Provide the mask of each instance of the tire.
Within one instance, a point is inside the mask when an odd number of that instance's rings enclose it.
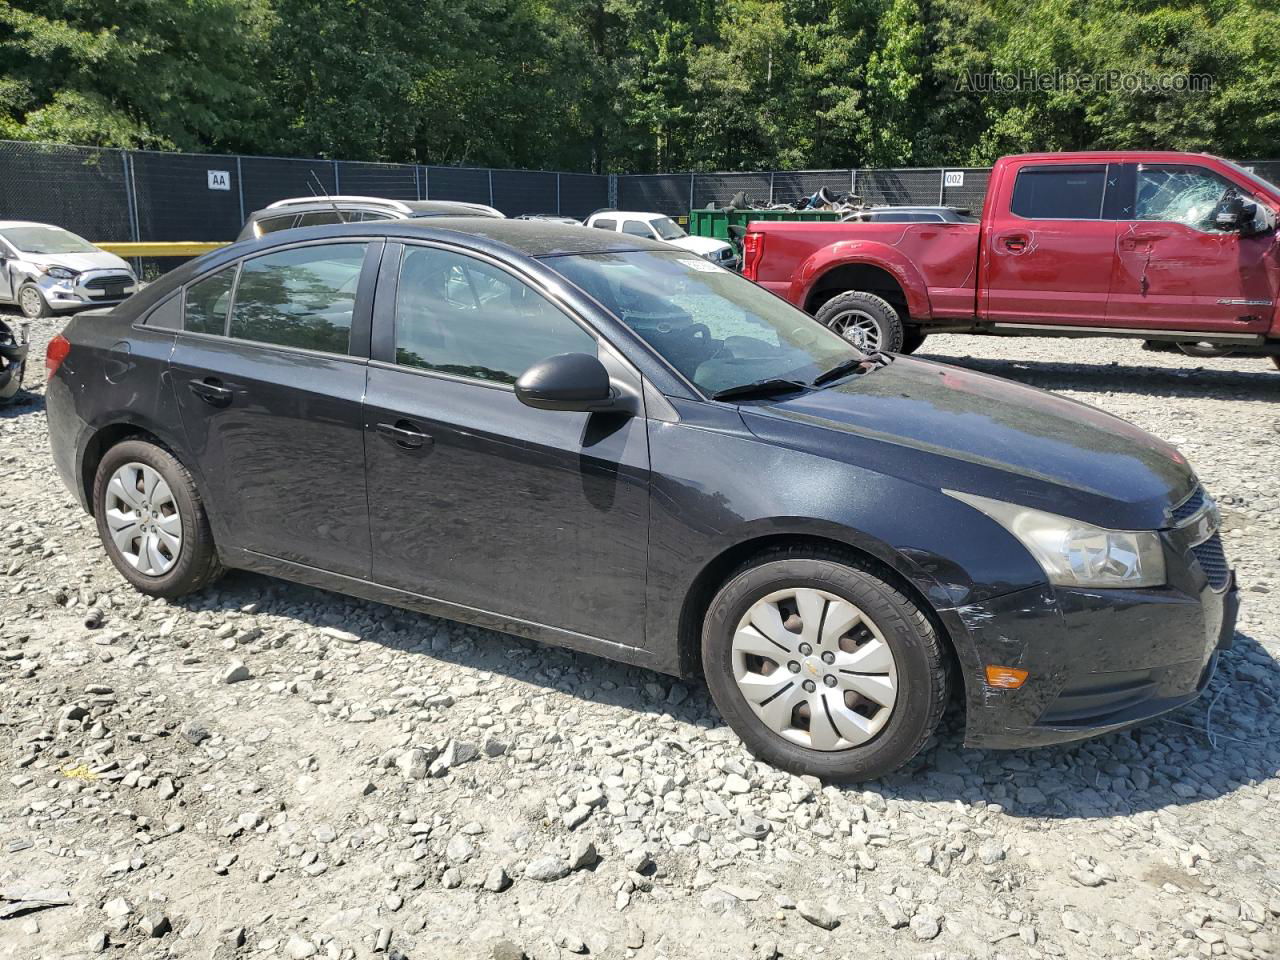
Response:
[[[770,550],[730,576],[711,603],[703,626],[702,657],[707,685],[719,711],[755,757],[796,775],[814,775],[828,781],[860,781],[881,777],[901,767],[919,752],[939,723],[948,700],[950,680],[942,644],[929,619],[915,603],[858,560],[835,551],[793,549]],[[849,622],[848,604],[866,617],[804,656],[800,645],[783,636],[791,651],[786,653],[755,627],[757,611],[772,604],[784,618],[772,621],[772,633],[781,628],[801,640],[795,629],[801,608],[784,598],[791,591],[810,600],[805,609],[830,631],[833,616]],[[867,675],[839,678],[841,664],[865,666]],[[815,728],[811,704],[822,705],[829,722]],[[853,684],[892,704],[877,704],[850,689]],[[766,658],[748,653],[756,649],[779,654],[771,670]],[[828,652],[839,659],[830,668],[821,661]],[[813,685],[812,695],[802,687],[807,678]],[[890,665],[883,663],[886,646]]]
[[[1280,371],[1280,355],[1272,355],[1270,359],[1273,364],[1278,371]]]
[[[146,440],[126,440],[108,449],[99,464],[94,481],[93,502],[99,535],[113,564],[136,589],[149,595],[173,599],[199,590],[223,575],[207,514],[189,471],[167,449]],[[153,509],[156,520],[128,518],[128,512],[120,507],[138,503]],[[139,524],[143,521],[157,533],[150,535],[158,545],[156,555],[145,550],[147,534]],[[153,474],[163,480],[163,486],[156,483],[150,496],[142,489]],[[134,538],[134,558],[125,552],[119,541]],[[111,483],[118,475],[122,482],[118,488]],[[172,546],[175,532],[179,535],[176,550]],[[151,559],[157,556],[164,562],[152,564]],[[131,481],[140,477],[140,487]]]
[[[903,341],[899,352],[906,354],[913,354],[925,341],[928,335],[918,326],[909,326],[904,328],[904,332]]]
[[[23,315],[29,319],[36,319],[49,316],[52,312],[45,298],[36,285],[28,281],[20,287],[18,295],[18,305]]]
[[[861,291],[846,291],[829,300],[814,314],[817,320],[839,334],[863,352],[898,352],[902,349],[904,334],[903,323],[896,309],[887,301],[875,294]]]

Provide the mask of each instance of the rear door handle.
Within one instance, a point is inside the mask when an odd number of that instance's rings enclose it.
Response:
[[[207,403],[214,406],[227,406],[233,398],[233,391],[223,385],[215,378],[210,377],[202,379],[193,379],[189,381],[189,390]]]
[[[395,444],[404,449],[420,449],[434,441],[428,434],[421,431],[410,421],[402,419],[392,423],[377,423],[376,428],[377,432],[394,440]]]
[[[1022,235],[1009,235],[1001,238],[1003,245],[1009,250],[1014,253],[1025,251],[1027,244],[1027,237]]]

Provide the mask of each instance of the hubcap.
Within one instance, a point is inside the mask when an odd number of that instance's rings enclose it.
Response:
[[[807,587],[776,591],[756,601],[739,622],[731,646],[733,669],[738,688],[759,719],[772,731],[804,747],[824,751],[844,750],[867,742],[882,730],[893,712],[898,688],[895,658],[877,625],[857,607],[834,594]]]
[[[153,467],[132,461],[122,466],[113,473],[107,486],[105,497],[105,518],[113,543],[125,560],[141,573],[150,576],[161,576],[170,570],[179,558],[182,544],[182,523],[176,500],[166,481]]]
[[[841,336],[861,351],[867,353],[880,352],[883,338],[879,322],[869,314],[861,310],[852,309],[838,314],[829,321],[828,327]]]
[[[30,317],[36,317],[40,313],[42,306],[40,294],[32,288],[28,287],[20,292],[20,304],[24,313]]]

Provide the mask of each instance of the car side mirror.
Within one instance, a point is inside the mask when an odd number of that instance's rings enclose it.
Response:
[[[630,407],[613,384],[604,365],[596,356],[580,353],[569,353],[552,356],[531,366],[516,380],[515,393],[520,401],[530,407],[549,410],[588,412],[623,411]]]
[[[1257,215],[1257,204],[1250,202],[1245,202],[1240,196],[1234,196],[1227,199],[1217,213],[1215,219],[1216,226],[1222,230],[1242,230],[1254,221]]]

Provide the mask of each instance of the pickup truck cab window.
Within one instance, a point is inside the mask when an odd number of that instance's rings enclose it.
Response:
[[[1142,221],[1159,221],[1179,223],[1203,232],[1216,233],[1229,232],[1215,223],[1215,216],[1227,192],[1239,189],[1223,177],[1202,167],[1179,165],[1156,165],[1142,164],[1137,169],[1134,219]]]
[[[1106,180],[1106,165],[1096,165],[1027,167],[1018,172],[1012,196],[1011,209],[1014,214],[1025,219],[1038,220],[1056,219],[1083,220],[1101,220]]]

